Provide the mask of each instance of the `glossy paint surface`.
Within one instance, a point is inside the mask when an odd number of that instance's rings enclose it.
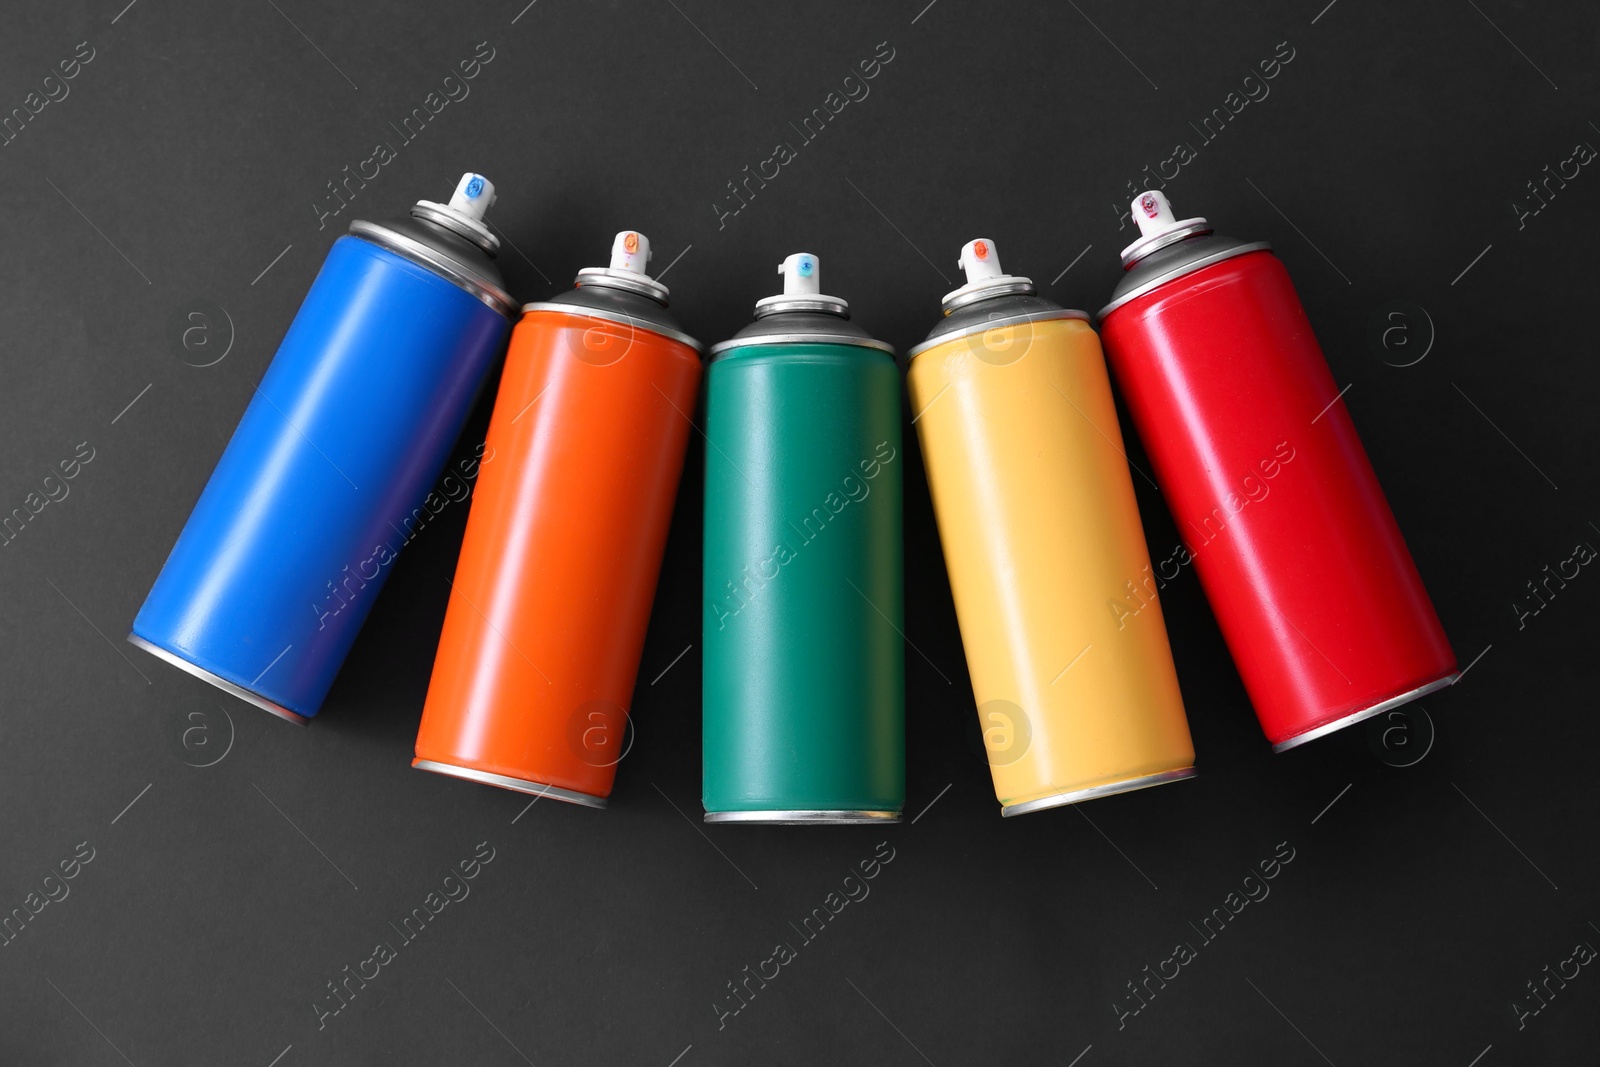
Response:
[[[1005,806],[1192,766],[1194,753],[1164,625],[1104,362],[1097,337],[1083,320],[1059,318],[957,337],[913,357],[908,383],[983,735],[998,799]]]
[[[875,349],[843,344],[772,344],[737,347],[717,357],[708,370],[703,633],[703,798],[706,811],[901,811],[904,804],[904,683],[901,425],[898,372],[892,357]]]
[[[360,238],[347,235],[336,241],[132,626],[134,634],[184,660],[303,716],[315,716],[407,538],[424,517],[420,509],[458,438],[478,388],[500,350],[509,327],[505,317],[439,275]]]
[[[610,793],[628,739],[626,724],[697,398],[702,361],[690,346],[647,330],[577,313],[528,311],[513,333],[416,745],[416,757],[603,797]]]
[[[1107,352],[1157,476],[1266,734],[1277,745],[1443,678],[1455,670],[1456,660],[1284,266],[1267,251],[1254,251],[1196,271],[1113,310],[1101,324]]]

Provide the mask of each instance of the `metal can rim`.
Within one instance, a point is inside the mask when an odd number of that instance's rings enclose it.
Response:
[[[573,284],[579,287],[586,285],[615,288],[643,296],[666,307],[670,291],[664,284],[646,275],[626,270],[614,269],[607,267],[587,267],[579,270]]]
[[[1349,713],[1273,744],[1272,749],[1275,754],[1284,752],[1402,706],[1454,684],[1459,678],[1461,673],[1453,669],[1449,672],[1426,683],[1382,700],[1376,703]]]
[[[1182,262],[1118,296],[1100,310],[1095,317],[1097,322],[1103,322],[1106,316],[1116,309],[1176,279],[1227,259],[1258,251],[1272,251],[1268,242],[1249,242],[1231,246],[1205,256]]]
[[[229,680],[197,663],[134,633],[130,632],[125,639],[130,644],[145,651],[159,659],[239,699],[268,712],[286,721],[304,726],[310,723],[311,717],[295,711],[261,694]]]
[[[707,811],[702,820],[707,823],[771,825],[882,825],[900,823],[903,817],[903,809],[771,809],[724,811]]]
[[[907,351],[908,359],[912,359],[922,352],[964,337],[994,329],[1034,322],[1074,319],[1090,322],[1090,315],[1083,310],[1063,308],[1055,311],[1039,313],[1020,313],[975,324],[965,329],[957,330],[924,341]]]
[[[1196,768],[1192,765],[1119,780],[1090,787],[1070,790],[1008,805],[1002,804],[1002,817],[1010,817],[1138,790],[1193,778],[1198,774]]]
[[[418,757],[412,760],[412,768],[519,792],[562,801],[594,809],[605,809],[608,805],[607,798],[528,779],[488,772],[441,760],[431,760]]]
[[[533,311],[550,311],[604,320],[642,330],[686,345],[701,355],[705,350],[701,343],[686,333],[617,312],[575,304],[549,301],[523,303],[521,310],[524,314]]]
[[[868,348],[884,352],[893,358],[896,350],[887,343],[874,338],[837,334],[797,332],[781,334],[755,335],[742,338],[735,338],[712,345],[710,355],[715,358],[734,348],[768,346],[783,344],[826,344]]]
[[[514,318],[517,305],[513,298],[504,289],[462,269],[458,264],[422,243],[380,224],[356,219],[350,226],[349,233],[374,244],[432,271],[464,290],[509,319]]]

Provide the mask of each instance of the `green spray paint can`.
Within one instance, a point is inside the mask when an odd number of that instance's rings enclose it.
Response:
[[[783,261],[784,293],[757,302],[754,323],[714,348],[707,373],[703,657],[703,798],[707,821],[785,824],[896,822],[904,808],[904,677],[900,378],[892,349],[849,321],[846,301],[820,293],[818,257],[801,252]]]

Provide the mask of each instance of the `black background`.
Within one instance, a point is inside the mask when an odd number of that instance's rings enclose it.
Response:
[[[691,0],[344,4],[101,0],[5,6],[0,43],[0,107],[9,112],[85,39],[95,57],[0,155],[0,513],[17,506],[83,441],[95,458],[0,556],[0,911],[10,912],[82,841],[95,857],[0,955],[0,1061],[6,1064],[1027,1063],[1594,1063],[1600,1035],[1600,971],[1588,966],[1520,1029],[1512,1001],[1583,941],[1598,946],[1594,577],[1588,569],[1518,628],[1525,584],[1600,536],[1596,491],[1595,194],[1592,164],[1521,225],[1513,201],[1582,142],[1598,146],[1595,6],[1490,0],[1413,3],[812,3],[779,7]],[[908,822],[878,831],[699,826],[700,440],[692,444],[633,708],[638,736],[603,814],[414,772],[407,766],[467,508],[455,504],[407,550],[317,722],[292,728],[126,646],[122,638],[333,239],[353,217],[388,218],[475,168],[496,180],[509,288],[537,300],[603,259],[618,228],[648,233],[686,328],[709,343],[740,328],[787,252],[814,251],[860,323],[904,351],[931,327],[962,241],[981,234],[1055,300],[1096,310],[1116,282],[1128,183],[1184,140],[1199,151],[1167,189],[1179,212],[1272,244],[1289,267],[1467,675],[1388,736],[1360,726],[1279,757],[1269,752],[1192,573],[1162,594],[1202,773],[1197,781],[1002,822],[985,767],[970,746],[972,698],[915,441],[907,437],[906,578],[908,649]],[[320,1031],[312,1004],[483,840],[496,852],[471,889]],[[319,230],[313,203],[484,40],[495,58],[338,220]],[[896,858],[780,976],[719,1030],[716,1002],[884,839]],[[717,220],[725,189],[886,40],[895,57],[740,215]],[[1282,841],[1295,860],[1139,1014],[1117,1018],[1126,983],[1162,959]],[[1285,40],[1295,56],[1212,144],[1191,130]],[[207,300],[223,309],[200,359],[171,325]],[[1178,541],[1158,494],[1136,479],[1153,557]],[[315,525],[313,514],[283,514],[285,532]],[[482,440],[484,405],[457,452]]]

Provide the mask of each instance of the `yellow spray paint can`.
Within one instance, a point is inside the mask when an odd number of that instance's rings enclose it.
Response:
[[[968,282],[943,298],[944,319],[910,355],[908,386],[995,789],[1006,817],[1194,776],[1194,754],[1099,340],[1085,315],[1037,296],[1031,280],[1002,273],[993,243],[982,238],[964,245],[960,262]]]

